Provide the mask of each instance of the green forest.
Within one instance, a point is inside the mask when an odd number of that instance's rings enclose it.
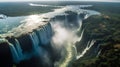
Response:
[[[73,63],[73,67],[119,67],[120,65],[120,5],[115,3],[108,3],[104,4],[94,4],[93,7],[87,8],[85,9],[90,9],[98,11],[102,14],[98,16],[92,16],[88,18],[89,19],[83,21],[84,25],[87,25],[87,27],[85,31],[85,34],[86,32],[88,36],[89,35],[92,33],[93,38],[97,40],[95,41],[98,41],[100,45],[101,52],[98,57],[92,56],[94,57],[83,57],[83,58],[78,60],[74,62]]]

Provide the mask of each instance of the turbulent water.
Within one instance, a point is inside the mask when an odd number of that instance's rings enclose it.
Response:
[[[9,45],[11,53],[12,53],[13,63],[18,64],[23,61],[28,60],[30,60],[32,58],[37,58],[38,61],[34,63],[38,63],[37,67],[38,66],[51,67],[66,67],[70,66],[71,61],[73,61],[82,57],[86,52],[88,50],[94,45],[95,41],[96,40],[92,40],[88,41],[88,43],[86,47],[82,52],[83,53],[78,53],[76,48],[75,45],[76,42],[81,41],[81,40],[83,37],[84,31],[84,27],[82,30],[82,20],[84,20],[93,15],[99,15],[100,13],[95,11],[89,10],[81,9],[81,7],[85,7],[85,5],[70,5],[66,6],[58,6],[61,8],[57,9],[56,8],[53,12],[43,13],[45,14],[27,16],[20,18],[22,17],[9,17],[6,19],[0,20],[1,24],[6,28],[9,30],[4,31],[4,29],[0,24],[1,29],[0,34],[1,35],[0,40],[1,44],[5,42]],[[41,6],[46,7],[50,5],[45,5],[33,4],[31,3],[28,5],[33,6]],[[82,31],[80,34],[80,36],[76,34],[80,31]],[[86,5],[86,7],[89,7],[91,5]],[[10,24],[12,25],[8,26],[10,22]],[[18,23],[14,23],[18,21]],[[14,27],[12,26],[13,24],[14,26]],[[51,7],[53,7],[52,5]],[[13,19],[15,20],[12,20]]]

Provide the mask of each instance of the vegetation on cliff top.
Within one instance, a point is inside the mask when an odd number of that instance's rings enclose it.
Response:
[[[91,8],[86,8],[89,9],[93,9],[101,12],[103,14],[100,16],[93,16],[89,18],[86,20],[84,20],[84,24],[88,26],[87,27],[85,33],[87,33],[87,35],[90,35],[92,32],[92,35],[94,38],[95,39],[98,41],[99,41],[101,52],[99,56],[97,57],[91,57],[86,59],[86,58],[85,56],[83,60],[83,58],[78,60],[73,63],[73,67],[114,67],[112,66],[117,67],[119,67],[120,65],[119,61],[120,63],[120,29],[119,31],[120,27],[120,9],[118,8],[119,6],[112,5],[112,6],[112,10],[111,7],[110,7],[108,7],[108,3],[107,5],[98,5]],[[110,6],[111,6],[110,3],[109,6]]]

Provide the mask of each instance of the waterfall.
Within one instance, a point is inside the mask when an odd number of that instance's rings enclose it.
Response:
[[[44,35],[45,37],[44,30],[42,29],[40,29],[39,34],[41,42],[40,46],[41,45],[43,45],[45,40]]]
[[[48,25],[44,26],[41,30],[40,35],[42,44],[48,44],[48,43],[50,40],[52,36],[52,31],[50,25]]]
[[[44,27],[44,29],[46,36],[45,34],[46,39],[45,37],[46,42],[44,43],[48,44],[48,42],[49,42],[51,37],[50,32],[52,30],[48,31],[49,26],[48,25]]]
[[[68,19],[66,13],[65,16],[65,26],[68,27]]]
[[[13,62],[18,63],[20,62],[20,59],[18,54],[14,46],[12,45],[14,44],[9,43],[9,46],[12,54],[13,60]]]
[[[84,18],[85,19],[87,19],[89,16],[86,14]]]
[[[24,52],[22,48],[20,48],[25,46],[21,46],[21,44],[20,45],[19,40],[21,40],[21,39],[18,40],[17,38],[13,39],[11,44],[9,41],[8,41],[10,49],[12,54],[13,60],[14,63],[18,63],[22,61],[23,60],[27,60],[34,56],[41,55],[42,56],[41,52],[42,54],[42,51],[45,51],[46,52],[41,46],[49,43],[53,34],[52,32],[52,28],[50,23],[47,24],[41,28],[39,28],[28,34],[28,37],[30,37],[30,40],[28,41],[32,41],[31,44],[32,44],[32,48],[31,51]],[[22,45],[27,45],[25,43],[23,44]],[[25,42],[25,40],[22,40],[23,41]]]
[[[47,44],[47,40],[46,33],[47,35],[45,28],[43,26],[43,30],[42,33],[43,31],[43,35],[44,41],[43,39],[43,44]]]
[[[41,29],[37,29],[36,32],[37,30],[36,34],[37,33],[39,39],[40,45],[42,42],[41,31]]]
[[[39,45],[39,40],[35,32],[31,33],[30,35],[33,45],[34,50],[38,50],[37,49]]]
[[[60,31],[65,34],[61,36],[60,35],[56,35],[61,37],[58,37],[62,39],[62,37],[68,38],[64,40],[67,40],[67,44],[66,42],[64,43],[63,41],[63,45],[66,45],[64,46],[67,53],[65,53],[65,59],[61,61],[63,62],[60,62],[60,65],[57,67],[65,67],[69,66],[71,61],[75,59],[77,54],[77,50],[75,46],[75,43],[81,41],[84,33],[84,29],[82,30],[81,28],[82,28],[82,21],[81,23],[82,19],[81,20],[78,13],[77,15],[74,16],[76,16],[77,24],[79,24],[78,27],[73,27],[76,25],[72,26],[73,28],[74,29],[69,28],[71,29],[70,31],[68,27],[67,28],[66,25],[68,26],[70,23],[67,21],[70,19],[66,19],[70,16],[65,15],[65,22],[63,26],[61,25],[60,27],[62,27],[62,29],[59,29],[59,27],[58,28],[59,30],[57,30]],[[77,33],[81,30],[83,31],[81,31],[80,36],[77,35]],[[67,34],[68,35],[64,36],[66,33],[67,31]],[[54,21],[54,22],[59,23],[59,22]],[[64,31],[65,29],[66,31]],[[60,32],[56,32],[58,33]],[[64,26],[65,24],[65,27]]]
[[[84,56],[87,51],[93,46],[96,41],[94,40],[90,41],[89,40],[86,47],[82,52],[82,53],[75,58],[78,59]]]
[[[12,55],[14,64],[15,63],[18,63],[23,60],[27,60],[27,59],[31,58],[32,54],[33,53],[23,53],[23,51],[18,40],[16,38],[15,41],[15,45],[13,45],[13,44],[8,42]]]
[[[20,60],[22,60],[24,58],[23,55],[21,47],[19,42],[16,38],[15,40],[15,44],[18,55]]]
[[[82,30],[82,19],[80,19],[79,14],[79,12],[77,16],[79,27],[77,30],[78,31]]]
[[[75,55],[77,54],[77,50],[75,46],[75,43],[82,40],[84,32],[84,28],[83,30],[82,27],[83,23],[82,22],[83,18],[80,18],[80,13],[78,13],[77,11],[79,7],[73,6],[68,6],[64,8],[62,8],[59,10],[58,11],[56,10],[52,12],[49,12],[45,14],[45,18],[47,15],[51,20],[51,17],[53,22],[49,23],[51,22],[50,21],[43,23],[40,21],[38,20],[42,18],[39,18],[39,16],[33,16],[27,20],[26,20],[27,22],[19,26],[18,28],[13,30],[13,31],[6,35],[7,36],[13,36],[14,42],[8,42],[9,44],[10,49],[12,53],[13,61],[15,63],[20,64],[18,63],[24,60],[28,60],[32,58],[38,56],[36,57],[41,60],[44,65],[48,64],[49,65],[53,65],[49,63],[54,63],[53,59],[54,60],[56,60],[56,58],[60,57],[60,60],[63,61],[60,66],[63,67],[69,66],[70,62],[74,59],[78,59],[84,56],[87,51],[94,45],[95,41],[95,40],[88,41],[86,48],[83,50],[81,54],[76,57]],[[53,32],[54,25],[51,26],[51,24],[59,23],[57,28],[59,28],[56,33],[55,28]],[[59,41],[61,42],[54,43],[54,45],[50,43],[52,39],[54,36],[58,37],[53,40]],[[61,22],[58,21],[56,16],[59,16],[60,14],[60,20],[62,14],[62,19],[65,19],[60,21],[63,21]],[[61,60],[62,55],[61,54],[63,50],[65,54],[63,55],[67,55],[64,57],[66,58]],[[74,13],[72,14],[69,13],[69,15],[65,13],[67,11],[71,11]],[[18,34],[20,33],[20,36],[16,37],[15,38],[15,33]],[[81,31],[80,36],[76,34],[80,31]],[[71,16],[72,17],[76,17],[71,20],[73,21],[70,21]],[[86,14],[84,17],[84,19],[88,18]],[[57,55],[53,56],[55,51]],[[54,51],[52,53],[52,50],[56,50]],[[53,15],[52,17],[50,16]],[[59,25],[62,24],[64,25]],[[31,46],[33,47],[28,47]],[[57,56],[59,57],[54,57]],[[77,20],[77,24],[76,22]],[[25,35],[25,39],[24,37]],[[35,63],[34,61],[33,63]],[[76,14],[77,13],[77,16]],[[67,51],[64,51],[65,50]],[[51,58],[52,57],[52,60]]]
[[[77,42],[81,41],[82,38],[84,33],[84,29],[81,33],[80,37],[75,41]]]
[[[99,56],[102,50],[101,48],[98,52],[99,53],[95,56],[98,57]]]

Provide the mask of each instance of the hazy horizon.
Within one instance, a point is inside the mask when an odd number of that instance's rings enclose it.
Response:
[[[119,0],[0,0],[0,2],[24,2],[35,1],[33,2],[38,1],[80,1],[87,2],[87,1],[91,2],[95,1],[93,2],[120,2]]]

